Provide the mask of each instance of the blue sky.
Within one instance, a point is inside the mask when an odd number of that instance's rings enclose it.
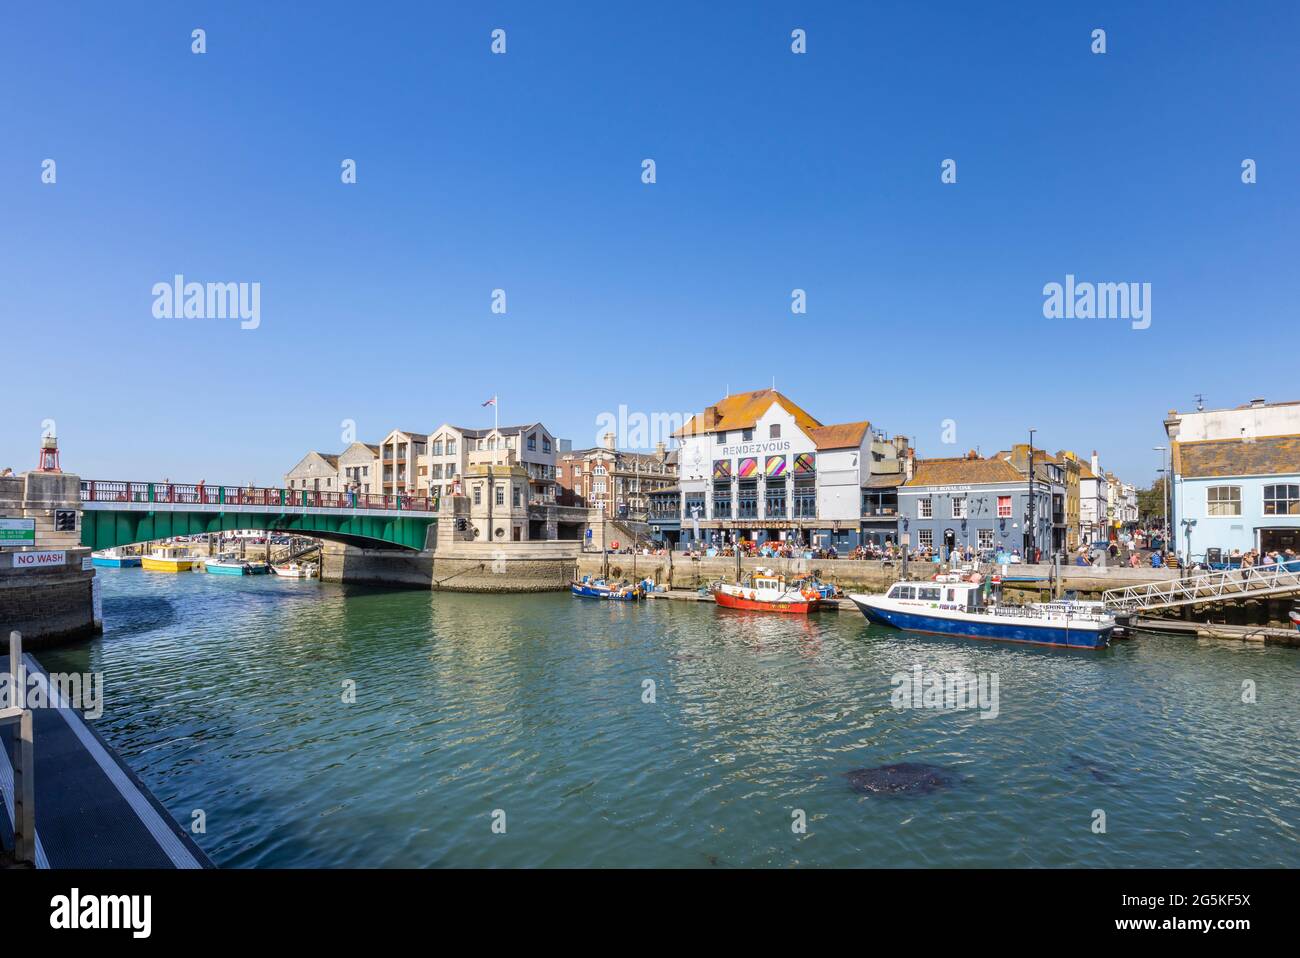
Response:
[[[344,419],[373,441],[392,428],[491,424],[482,400],[499,393],[503,421],[538,420],[579,445],[592,443],[602,411],[683,412],[770,381],[826,423],[867,418],[933,457],[1004,448],[1033,427],[1049,449],[1099,450],[1104,466],[1141,483],[1152,479],[1167,409],[1297,397],[1300,7],[1292,3],[1126,3],[388,4],[134,3],[7,5],[0,13],[0,369],[0,466],[33,467],[43,419],[56,421],[66,468],[90,477],[276,483],[306,450],[339,451]],[[1123,320],[1044,319],[1042,286],[1069,275],[1096,282],[1151,282],[1152,326],[1139,331]],[[245,331],[233,320],[154,318],[152,287],[179,272],[192,281],[261,283],[261,326]],[[791,314],[791,289],[807,290],[808,314]],[[1258,162],[1258,184],[1241,184],[1242,159]],[[507,54],[489,52],[492,29],[506,29]],[[1107,53],[1090,53],[1091,30],[1107,30]],[[357,160],[358,183],[339,182],[344,158]],[[943,159],[957,160],[957,184],[939,182]],[[807,30],[808,53],[790,52],[793,28]],[[191,53],[193,28],[207,30],[207,54]],[[489,311],[494,288],[506,290],[507,314]],[[57,161],[57,183],[41,184],[43,159]],[[641,183],[642,159],[656,160],[657,183]],[[946,419],[956,421],[956,444],[940,442]]]

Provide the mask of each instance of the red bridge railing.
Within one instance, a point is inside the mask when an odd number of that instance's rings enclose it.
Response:
[[[437,497],[405,495],[335,492],[229,485],[188,484],[163,482],[138,482],[81,480],[81,497],[83,502],[184,504],[211,506],[254,506],[292,511],[303,508],[321,508],[423,512],[437,511]]]

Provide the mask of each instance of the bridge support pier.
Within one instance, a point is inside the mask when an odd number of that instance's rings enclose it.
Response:
[[[23,533],[30,526],[31,538],[0,540],[0,634],[21,631],[28,650],[87,637],[103,629],[97,609],[95,573],[90,560],[90,549],[80,544],[80,479],[73,474],[32,471],[19,476],[0,478],[0,519],[17,521],[4,523],[7,537]],[[71,528],[59,528],[59,519],[71,512],[74,517]]]

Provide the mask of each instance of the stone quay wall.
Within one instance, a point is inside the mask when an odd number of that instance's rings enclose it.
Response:
[[[91,636],[103,628],[96,616],[94,598],[94,569],[90,565],[90,550],[80,545],[80,477],[71,474],[30,472],[20,476],[0,478],[0,517],[34,520],[35,546],[0,549],[0,641],[6,642],[10,631],[22,632],[25,648],[38,649]],[[27,552],[64,552],[63,563],[30,567],[18,567],[15,557]],[[55,530],[55,509],[78,510],[77,529],[62,532]]]
[[[566,590],[575,574],[579,542],[547,541],[489,544],[458,542],[434,551],[415,552],[395,550],[365,549],[329,542],[324,543],[322,577],[327,581],[375,584],[461,592],[494,593],[536,592]]]
[[[838,585],[846,591],[880,592],[904,577],[902,564],[871,560],[780,558],[743,558],[740,566],[745,573],[764,567],[794,579],[815,572],[825,581]],[[736,559],[719,557],[693,559],[677,554],[670,556],[635,556],[624,554],[611,554],[608,558],[610,577],[643,579],[648,576],[654,581],[678,589],[697,589],[719,579],[735,580]],[[1096,598],[1107,589],[1136,585],[1177,578],[1178,570],[1081,567],[1062,567],[1061,571],[1061,589],[1075,589],[1081,597]],[[1010,600],[1037,601],[1050,587],[1045,578],[1052,574],[1052,566],[1019,564],[1008,566],[1008,575],[1044,577],[1042,582],[1008,583],[1004,590]],[[597,551],[580,554],[578,564],[579,574],[601,575],[605,558]],[[926,579],[947,567],[925,562],[908,562],[905,577],[912,580]]]

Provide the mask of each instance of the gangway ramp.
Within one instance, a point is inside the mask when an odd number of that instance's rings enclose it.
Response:
[[[1183,578],[1108,590],[1103,593],[1102,600],[1112,610],[1129,612],[1143,612],[1208,603],[1231,602],[1260,598],[1275,598],[1293,594],[1300,595],[1300,562],[1290,562],[1250,568],[1201,573]]]

